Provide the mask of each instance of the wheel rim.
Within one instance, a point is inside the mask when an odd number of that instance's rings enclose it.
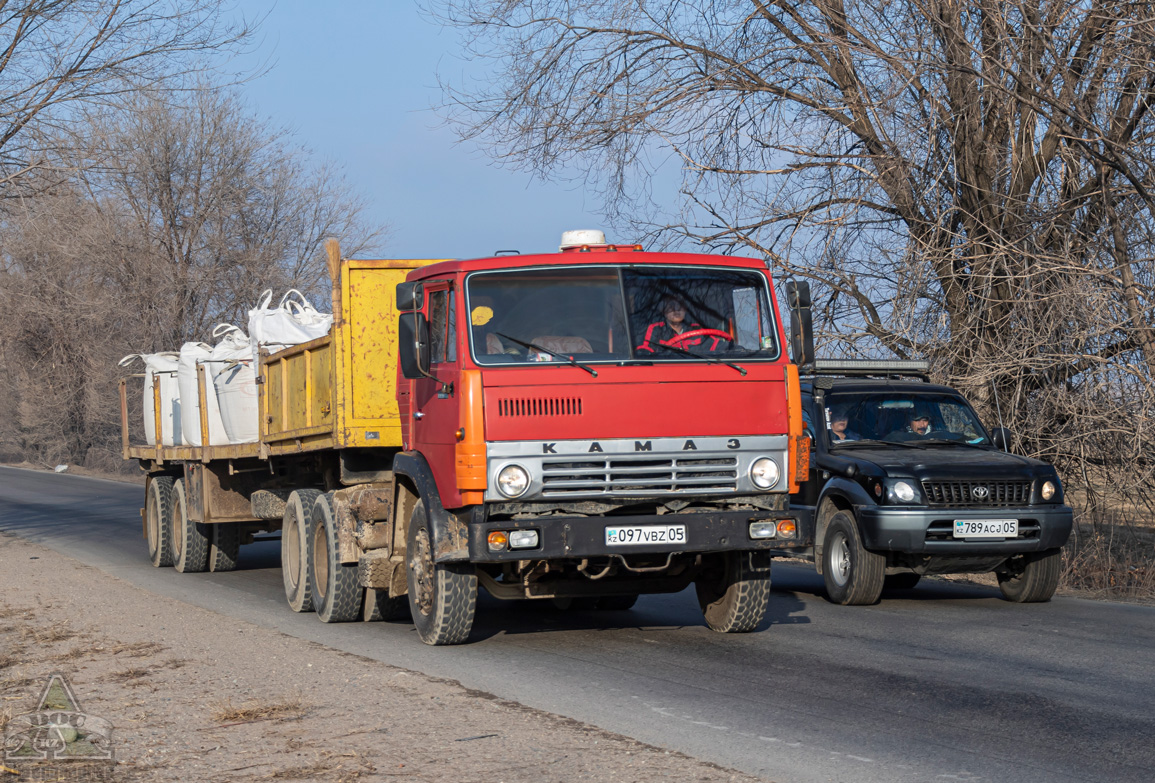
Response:
[[[285,555],[288,579],[294,588],[298,585],[301,559],[300,554],[300,540],[298,527],[295,517],[291,519],[282,531],[282,544],[285,548]]]
[[[157,503],[155,494],[156,490],[149,491],[146,507],[146,528],[147,542],[150,555],[155,556],[159,548],[159,525]]]
[[[323,524],[317,524],[314,529],[313,540],[315,583],[316,589],[320,598],[324,599],[327,587],[329,563],[327,540]]]
[[[409,568],[413,576],[414,594],[414,602],[418,610],[424,615],[428,615],[432,612],[433,598],[433,565],[430,553],[430,545],[428,533],[425,529],[421,529],[416,532],[413,551],[409,553]]]
[[[844,586],[849,581],[851,568],[851,557],[849,543],[845,534],[840,532],[836,534],[832,544],[829,562],[831,577],[837,585]]]

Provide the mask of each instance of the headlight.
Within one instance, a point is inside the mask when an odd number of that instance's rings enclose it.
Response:
[[[915,490],[907,481],[897,481],[892,485],[890,494],[892,500],[907,503],[914,501],[916,494]]]
[[[757,488],[764,489],[770,489],[778,483],[780,476],[780,470],[778,465],[773,459],[766,457],[761,457],[753,462],[750,469],[750,478],[752,482]]]
[[[1050,480],[1043,482],[1040,493],[1043,500],[1048,501],[1054,497],[1056,493],[1056,485]]]
[[[508,498],[515,498],[525,493],[530,483],[529,473],[519,465],[508,465],[500,471],[497,477],[497,483],[499,491]]]

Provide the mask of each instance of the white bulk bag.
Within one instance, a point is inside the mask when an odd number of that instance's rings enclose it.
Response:
[[[253,365],[253,353],[249,338],[236,327],[223,324],[213,331],[214,336],[225,335],[213,350],[210,362],[215,390],[225,431],[231,444],[256,442],[259,437],[258,404],[257,397],[258,392]]]
[[[179,356],[178,352],[163,352],[152,354],[132,354],[125,357],[119,362],[119,366],[126,367],[139,358],[145,365],[145,373],[143,397],[143,414],[146,442],[150,445],[156,445],[155,416],[153,388],[155,378],[160,388],[161,423],[161,444],[167,446],[182,445],[181,410],[177,375]]]
[[[181,347],[178,363],[178,379],[183,440],[186,445],[202,446],[198,376],[197,365],[209,360],[213,350],[212,346],[199,342],[188,342]],[[223,423],[211,374],[211,367],[206,367],[206,401],[209,441],[209,445],[226,445],[230,442]]]
[[[259,349],[263,346],[271,353],[289,346],[300,344],[327,335],[332,325],[333,315],[318,312],[298,290],[292,288],[282,298],[276,307],[270,307],[273,294],[271,290],[265,291],[256,308],[249,311],[249,332],[254,357],[258,355]]]

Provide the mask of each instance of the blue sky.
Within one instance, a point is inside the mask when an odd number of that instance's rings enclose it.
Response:
[[[598,201],[570,185],[537,183],[526,173],[495,166],[474,144],[460,143],[430,107],[440,101],[437,73],[456,79],[471,68],[458,54],[456,30],[441,28],[419,14],[411,0],[331,0],[325,4],[310,0],[239,0],[237,8],[249,18],[265,15],[252,53],[232,65],[243,68],[264,60],[268,73],[242,86],[242,92],[256,113],[294,131],[297,140],[342,166],[349,180],[366,197],[372,219],[389,224],[391,233],[380,254],[387,257],[475,257],[513,248],[524,252],[555,252],[563,229],[602,227],[602,221],[592,212]],[[627,237],[610,237],[611,241],[630,241]]]

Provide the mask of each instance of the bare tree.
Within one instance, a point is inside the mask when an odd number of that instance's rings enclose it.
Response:
[[[0,194],[12,196],[16,185],[43,185],[55,144],[65,133],[72,133],[76,110],[81,106],[107,102],[144,86],[156,87],[210,65],[212,57],[240,45],[251,32],[247,22],[231,22],[221,12],[224,0],[21,0],[0,4]]]
[[[208,340],[211,327],[222,320],[241,324],[264,287],[295,287],[320,296],[329,290],[322,245],[327,236],[339,236],[350,254],[370,250],[384,233],[364,220],[362,203],[331,164],[317,164],[285,133],[256,120],[232,93],[208,87],[179,94],[140,92],[122,109],[86,114],[84,125],[90,133],[88,146],[53,160],[54,170],[74,172],[66,185],[11,206],[2,225],[6,239],[0,253],[0,388],[19,403],[16,420],[0,423],[0,438],[41,459],[83,463],[93,452],[111,454],[118,444],[117,359],[129,353],[174,350],[187,340]]]
[[[1092,490],[1108,485],[1146,503],[1152,441],[1145,421],[1155,408],[1152,209],[1155,190],[1155,5],[1148,2],[1033,0],[996,4],[974,0],[822,0],[800,3],[777,0],[448,0],[432,3],[441,19],[462,29],[469,57],[492,65],[491,79],[451,86],[448,114],[466,137],[488,141],[497,157],[548,176],[567,169],[600,188],[618,225],[659,243],[697,242],[714,251],[763,254],[779,272],[820,282],[827,349],[931,357],[938,373],[969,391],[986,416],[1015,425],[1027,449],[1061,462],[1069,482]],[[655,176],[673,166],[681,171],[678,193],[651,193]]]

